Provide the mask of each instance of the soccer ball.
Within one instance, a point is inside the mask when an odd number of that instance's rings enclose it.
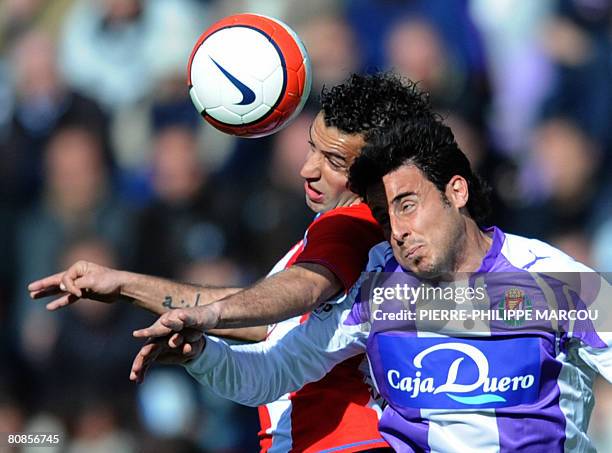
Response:
[[[199,113],[213,126],[226,133],[243,137],[260,137],[274,133],[286,125],[299,114],[307,99],[311,88],[311,75],[310,60],[303,44],[295,32],[282,22],[265,16],[252,14],[239,14],[224,18],[211,26],[200,36],[190,56],[188,66],[188,82],[190,96]]]

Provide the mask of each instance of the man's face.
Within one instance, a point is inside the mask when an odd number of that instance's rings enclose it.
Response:
[[[390,242],[396,259],[405,269],[423,277],[434,278],[444,273],[453,271],[456,263],[464,229],[462,216],[459,210],[468,201],[459,197],[450,189],[451,183],[447,184],[446,194],[441,194],[434,184],[415,166],[407,164],[384,176],[383,181],[387,200],[391,232]]]
[[[323,113],[319,112],[310,129],[310,150],[300,173],[305,181],[304,185],[307,205],[315,212],[323,212],[337,207],[350,205],[358,197],[347,188],[347,171],[353,161],[358,155],[365,142],[361,134],[346,134],[334,127],[326,127],[324,120]]]

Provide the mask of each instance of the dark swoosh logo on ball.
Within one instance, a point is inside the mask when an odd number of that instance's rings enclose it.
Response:
[[[213,62],[219,69],[227,78],[241,93],[243,97],[241,101],[234,105],[246,105],[250,104],[255,101],[256,95],[253,90],[252,90],[247,86],[235,77],[225,69],[211,57],[210,57]]]

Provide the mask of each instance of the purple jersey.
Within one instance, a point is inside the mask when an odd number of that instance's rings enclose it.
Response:
[[[220,395],[245,404],[256,405],[272,401],[283,394],[320,379],[338,363],[366,350],[375,391],[387,402],[378,426],[381,434],[396,451],[592,451],[593,447],[586,433],[594,401],[592,387],[596,373],[612,381],[612,334],[583,321],[541,320],[528,329],[496,319],[468,330],[463,320],[445,322],[444,329],[432,331],[429,324],[400,316],[382,319],[367,287],[372,278],[401,279],[412,288],[422,287],[424,282],[404,272],[395,260],[388,242],[372,248],[366,271],[347,295],[328,305],[274,344],[230,346],[216,339],[209,341],[203,354],[186,367],[194,377]],[[484,304],[501,311],[525,305],[536,307],[543,304],[554,310],[579,307],[586,294],[573,292],[575,285],[563,283],[564,279],[598,274],[553,247],[540,241],[505,234],[495,227],[489,231],[494,241],[477,272],[472,274],[466,286],[486,289]],[[593,294],[587,294],[590,308],[605,312],[611,298],[610,284],[597,278],[599,286]],[[393,300],[387,312],[403,313],[411,310],[394,310]]]
[[[344,323],[368,326],[367,352],[374,381],[379,392],[388,404],[379,425],[383,437],[398,451],[587,451],[593,449],[586,433],[590,414],[593,406],[592,381],[598,370],[609,380],[612,370],[612,355],[608,346],[611,335],[595,331],[593,326],[573,323],[543,316],[528,329],[506,324],[503,318],[483,323],[487,328],[460,329],[451,322],[438,331],[421,330],[416,318],[390,321],[379,314],[374,315],[370,296],[361,297],[361,291],[356,294],[352,313]],[[492,244],[473,280],[481,278],[486,290],[488,307],[493,309],[516,294],[534,306],[546,304],[551,313],[569,312],[566,308],[580,306],[579,296],[569,291],[566,282],[543,274],[553,272],[588,273],[592,276],[597,274],[554,248],[542,242],[505,234],[494,227]],[[405,273],[392,255],[389,248],[377,268],[389,273],[398,273],[414,288],[422,284],[418,279]],[[599,287],[599,300],[590,305],[609,303],[610,291]],[[384,286],[391,287],[393,282],[386,282]]]

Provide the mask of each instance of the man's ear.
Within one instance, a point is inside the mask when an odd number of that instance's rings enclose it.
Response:
[[[459,175],[455,175],[449,181],[446,186],[445,194],[447,198],[452,205],[458,209],[466,207],[469,197],[469,192],[467,180],[463,177]]]

